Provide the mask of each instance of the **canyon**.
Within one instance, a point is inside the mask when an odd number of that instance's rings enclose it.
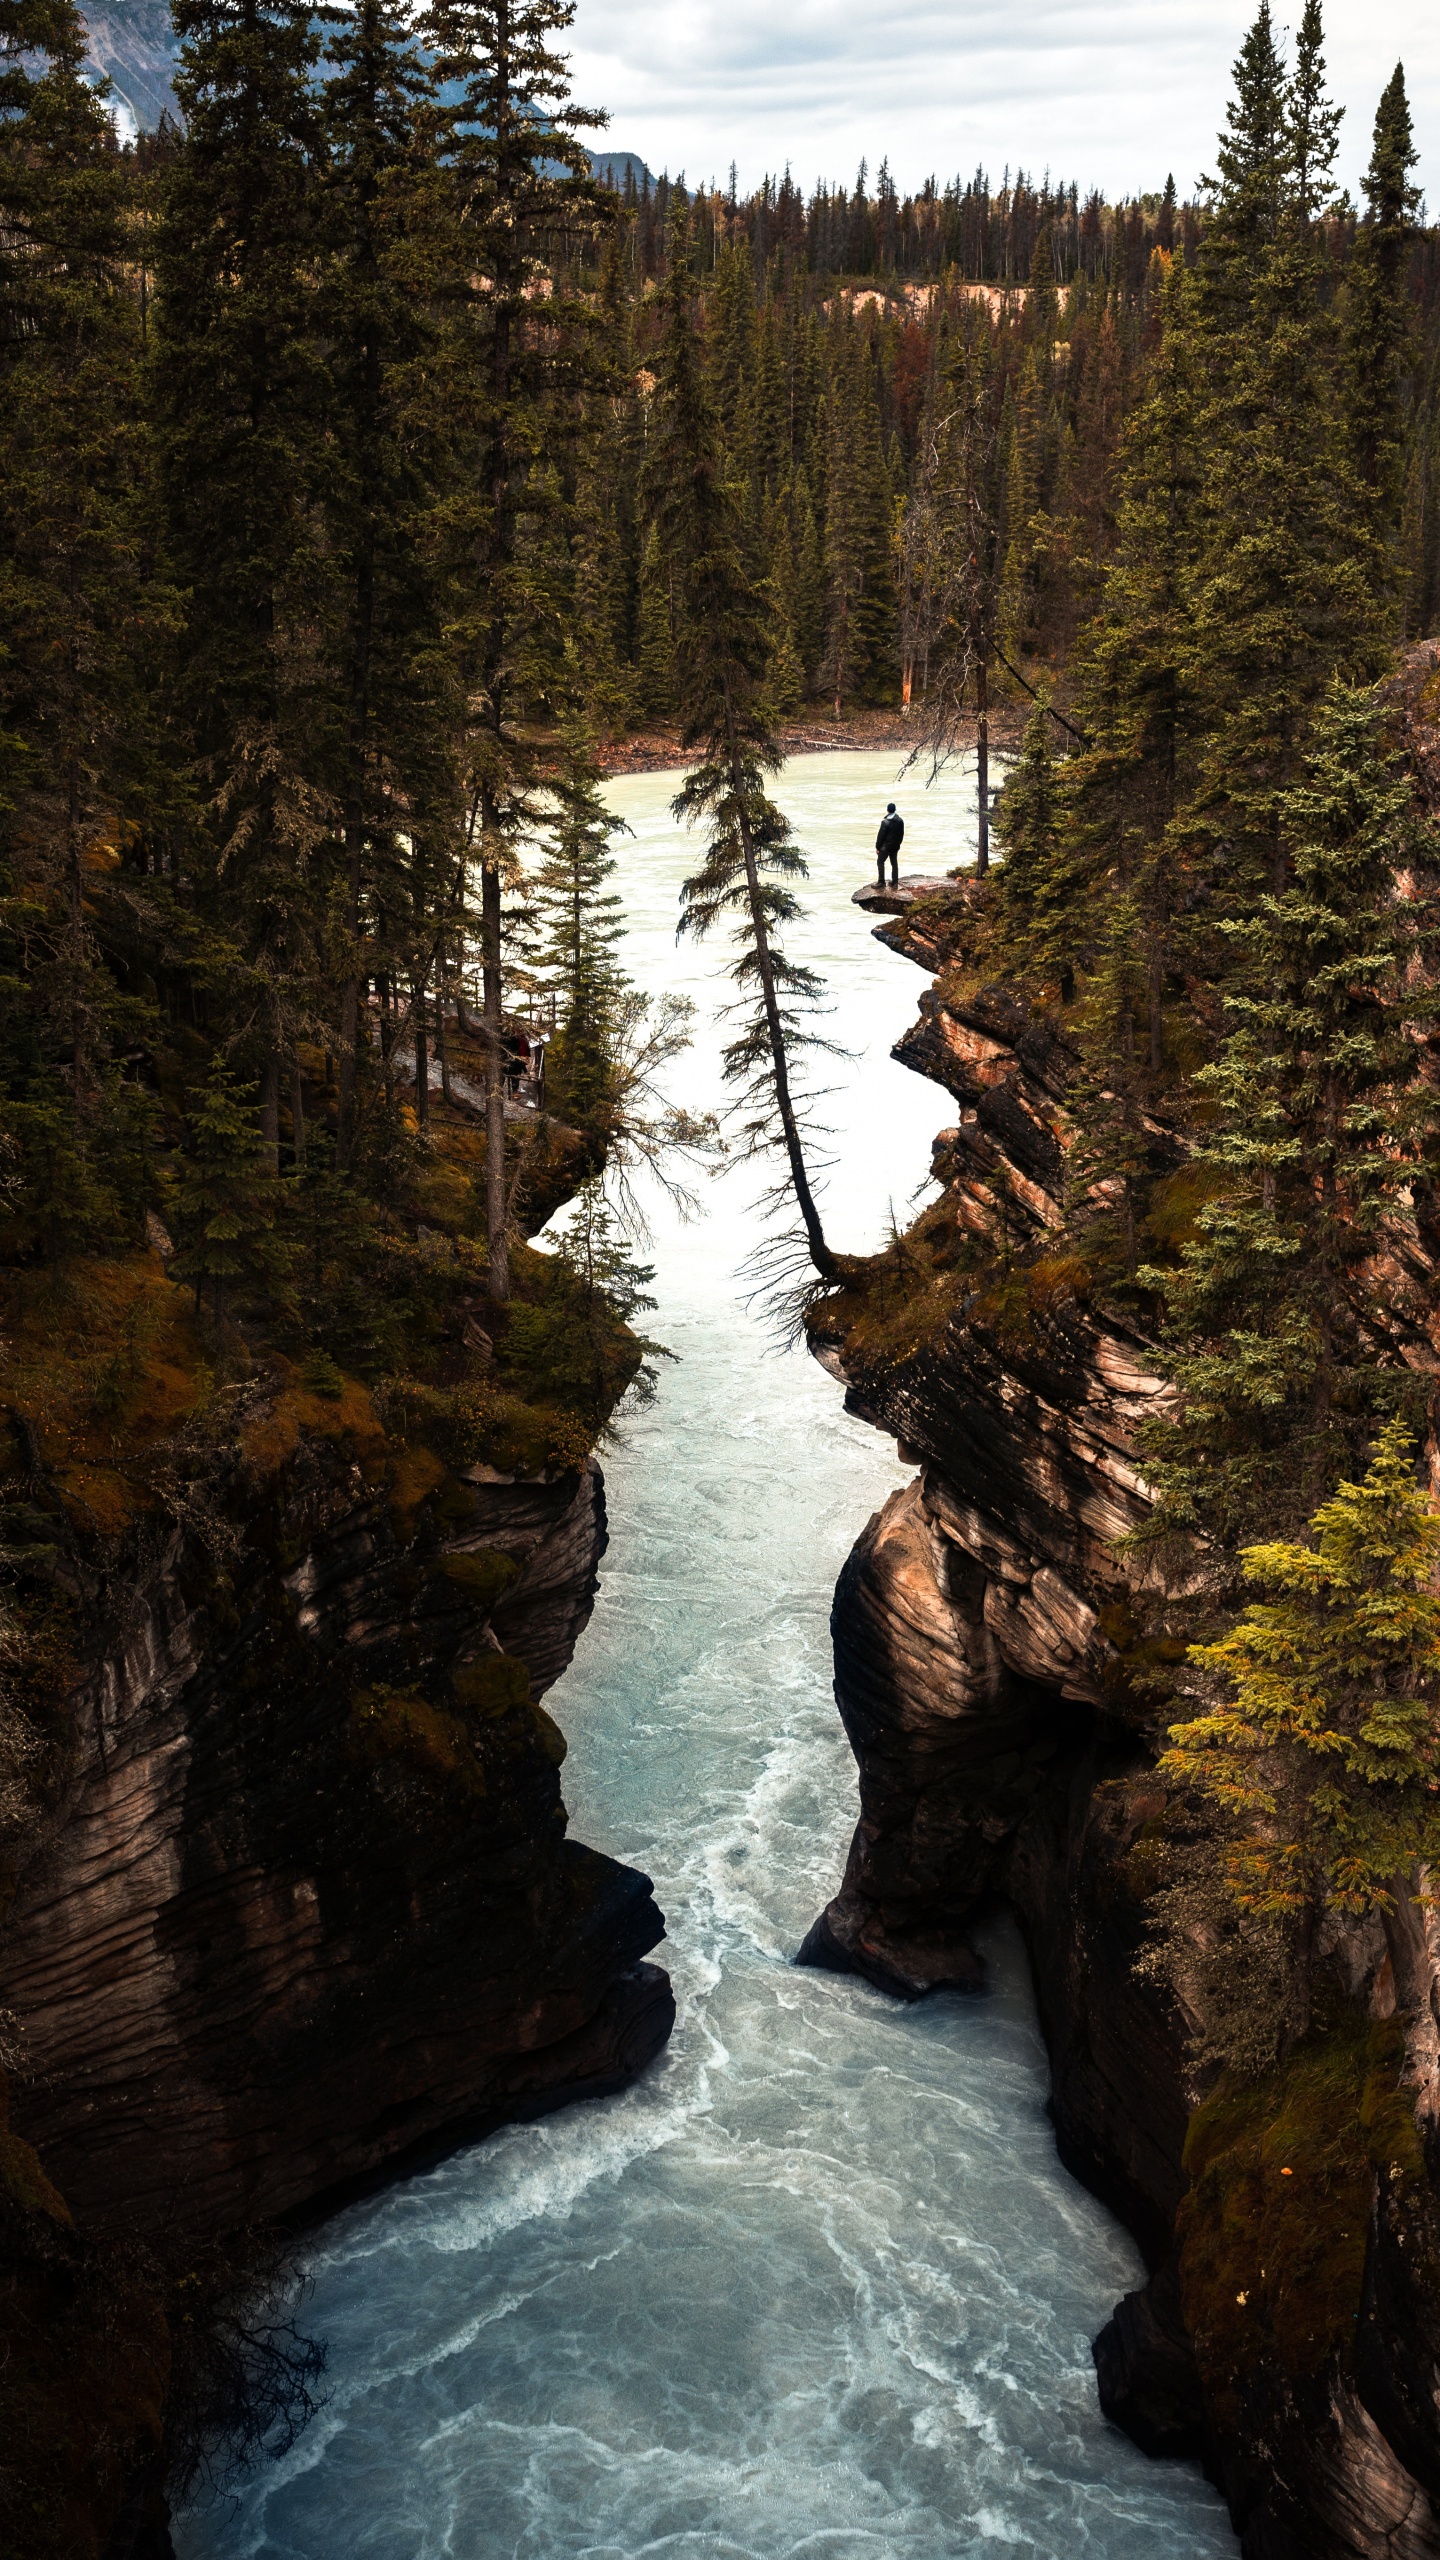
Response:
[[[854,1820],[854,1772],[831,1698],[830,1597],[856,1528],[909,1473],[801,1349],[780,1354],[764,1308],[745,1305],[746,1264],[764,1230],[768,1167],[731,1164],[691,1215],[651,1194],[654,1330],[677,1356],[605,1458],[610,1539],[593,1617],[546,1707],[566,1732],[565,1795],[584,1839],[657,1879],[678,2006],[675,2035],[627,2090],[506,2129],[347,2206],[312,2237],[304,2326],[329,2344],[328,2402],[303,2438],[175,2522],[180,2560],[343,2560],[358,2547],[630,2552],[670,2538],[777,2560],[806,2544],[940,2560],[957,2548],[1103,2551],[1106,2560],[1219,2560],[1234,2547],[1219,2499],[1188,2460],[1151,2462],[1099,2413],[1089,2341],[1117,2295],[1144,2280],[1134,2243],[1061,2166],[1044,2109],[1047,2073],[1017,1933],[999,1921],[983,1933],[991,1996],[897,2004],[860,1980],[793,1967]],[[847,1250],[875,1249],[927,1164],[942,1098],[888,1058],[911,1010],[911,969],[872,940],[849,900],[895,776],[893,753],[796,757],[783,796],[812,867],[798,952],[831,981],[853,1057],[835,1074],[833,1220]],[[668,810],[676,778],[659,772],[621,782],[629,964],[643,983],[694,999],[697,1040],[677,1079],[677,1099],[698,1113],[719,1100],[725,986],[712,952],[674,941],[675,892],[694,855]],[[905,806],[919,865],[941,870],[973,821],[973,785],[963,768]]]

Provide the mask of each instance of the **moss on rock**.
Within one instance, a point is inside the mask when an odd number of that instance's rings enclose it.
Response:
[[[456,1667],[452,1674],[452,1688],[463,1705],[482,1716],[497,1717],[514,1708],[530,1706],[530,1677],[525,1664],[511,1655],[488,1653]]]
[[[512,1557],[498,1549],[481,1549],[468,1552],[441,1555],[437,1560],[437,1573],[453,1585],[479,1610],[490,1612],[518,1577],[520,1568]]]
[[[1183,2303],[1200,2368],[1222,2427],[1236,2423],[1239,2386],[1264,2363],[1295,2377],[1314,2376],[1332,2356],[1349,2367],[1360,2300],[1375,2172],[1420,2179],[1424,2166],[1409,2095],[1402,2081],[1404,2030],[1397,2019],[1373,2023],[1344,2013],[1327,2030],[1307,2037],[1275,2072],[1252,2084],[1225,2081],[1192,2117],[1184,2157],[1192,2184],[1177,2218]]]
[[[374,1688],[357,1692],[352,1701],[352,1726],[357,1754],[370,1763],[399,1762],[424,1778],[481,1798],[487,1793],[486,1775],[465,1722],[428,1702],[417,1693]]]

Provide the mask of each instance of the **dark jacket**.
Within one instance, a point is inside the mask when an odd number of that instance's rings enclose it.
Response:
[[[897,854],[903,840],[905,829],[903,818],[896,813],[888,813],[881,821],[876,840],[876,852],[887,860]]]

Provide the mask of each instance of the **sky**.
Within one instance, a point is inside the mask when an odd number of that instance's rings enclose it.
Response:
[[[819,176],[852,185],[862,155],[873,173],[886,155],[902,195],[934,172],[940,181],[984,164],[997,188],[1006,164],[1100,188],[1110,199],[1158,189],[1172,169],[1182,197],[1214,163],[1214,138],[1224,114],[1231,67],[1256,0],[579,0],[570,51],[577,100],[610,110],[609,145],[638,152],[654,170],[724,183],[733,159],[744,191],[787,164],[807,192]],[[1324,17],[1332,92],[1344,108],[1339,173],[1354,194],[1367,157],[1376,101],[1398,58],[1403,59],[1432,219],[1440,215],[1440,14],[1433,0],[1331,0]],[[1271,0],[1278,27],[1297,25],[1304,0]]]

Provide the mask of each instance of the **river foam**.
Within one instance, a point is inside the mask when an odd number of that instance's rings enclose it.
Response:
[[[330,2341],[332,2399],[300,2445],[179,2528],[183,2560],[947,2560],[984,2553],[1047,2560],[1218,2560],[1235,2547],[1218,2498],[1188,2466],[1151,2464],[1099,2416],[1088,2341],[1140,2267],[1126,2234],[1060,2169],[1045,2112],[1046,2068],[1016,1932],[992,1932],[993,1994],[900,2007],[857,1981],[795,1971],[788,1958],[837,1881],[855,1814],[854,1770],[830,1698],[828,1611],[835,1575],[864,1519],[906,1475],[889,1443],[843,1415],[838,1389],[800,1353],[777,1355],[735,1275],[754,1233],[754,1175],[737,1171],[707,1190],[705,1217],[687,1228],[656,1212],[657,1332],[680,1357],[608,1463],[612,1536],[595,1617],[550,1705],[571,1740],[565,1791],[577,1835],[647,1869],[668,1917],[680,2023],[665,2057],[625,2095],[497,2136],[335,2219],[314,2243],[307,2323]],[[830,976],[851,1061],[832,1072],[836,1156],[826,1210],[836,1242],[863,1248],[908,1211],[948,1099],[887,1060],[923,983],[849,905],[887,797],[906,810],[908,867],[938,871],[957,859],[972,829],[973,784],[955,772],[929,794],[898,788],[893,757],[835,754],[794,760],[779,792],[812,859],[811,916],[796,951]],[[676,889],[695,852],[667,818],[673,776],[615,785],[633,975],[696,995],[707,1022],[682,1081],[695,1102],[714,1093],[719,953],[673,946]]]

